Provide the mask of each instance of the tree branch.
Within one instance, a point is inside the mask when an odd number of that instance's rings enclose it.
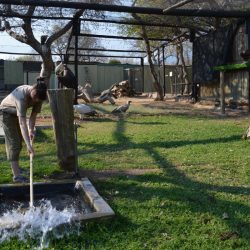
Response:
[[[11,29],[10,25],[8,21],[5,21],[5,26],[4,24],[5,28],[5,31],[12,37],[20,42],[25,43],[27,43],[27,37],[22,35],[17,34],[17,33],[12,30]]]
[[[24,23],[22,26],[23,29],[27,38],[26,43],[29,45],[40,54],[42,53],[41,49],[41,45],[40,44],[35,37],[32,29],[31,22],[31,18],[24,18],[22,19]]]
[[[25,15],[28,16],[32,16],[33,15],[36,8],[36,6],[29,6],[28,10]]]
[[[50,36],[47,40],[46,45],[49,46],[56,40],[68,31],[70,30],[70,29],[73,25],[74,20],[71,20],[71,21],[67,23],[64,27],[57,32]],[[83,13],[86,10],[79,10],[75,13],[74,18],[76,19],[80,18],[80,17]]]

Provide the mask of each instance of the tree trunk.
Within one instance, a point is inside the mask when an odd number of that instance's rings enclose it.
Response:
[[[162,86],[161,86],[158,78],[157,73],[154,68],[153,59],[152,61],[152,56],[149,39],[148,38],[145,26],[141,26],[142,33],[142,37],[145,43],[146,47],[147,54],[150,68],[150,70],[154,80],[153,83],[155,89],[157,93],[157,97],[156,100],[163,100],[164,98]],[[142,21],[140,17],[136,14],[132,14],[133,17],[137,20],[141,22]]]
[[[189,86],[188,74],[186,65],[183,53],[184,53],[183,50],[183,44],[181,43],[179,44],[180,50],[180,56],[182,67],[182,74],[185,85],[185,87],[183,93],[184,94],[188,94],[188,84]]]
[[[47,46],[46,45],[42,45],[44,49],[43,50],[42,58],[43,62],[42,67],[40,74],[41,77],[45,77],[45,82],[49,88],[51,87],[50,84],[50,79],[52,72],[54,68],[54,65],[51,53],[51,49]]]
[[[188,94],[188,84],[189,86],[188,74],[184,57],[183,52],[184,54],[183,47],[183,46],[181,42],[176,45],[177,53],[177,61],[178,65],[180,60],[181,64],[181,74],[182,82],[184,82],[185,86],[184,84],[184,89],[182,89],[182,94]]]

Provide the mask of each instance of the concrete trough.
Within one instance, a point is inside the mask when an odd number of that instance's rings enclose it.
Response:
[[[77,222],[85,221],[93,219],[109,218],[115,215],[114,211],[111,208],[106,202],[98,193],[88,178],[84,178],[76,181],[70,180],[56,181],[50,182],[38,183],[34,183],[34,203],[35,207],[37,202],[42,199],[47,199],[51,201],[51,204],[59,210],[62,210],[67,207],[73,204],[73,203],[77,204],[76,209],[76,214],[72,218],[72,222],[76,221]],[[23,210],[28,209],[30,196],[29,189],[29,183],[25,184],[4,184],[0,185],[0,216],[8,209],[12,208],[14,202],[17,202],[19,205],[22,204]]]

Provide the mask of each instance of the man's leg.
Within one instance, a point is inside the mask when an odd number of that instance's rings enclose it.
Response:
[[[3,113],[3,121],[2,121],[5,134],[5,141],[7,157],[10,162],[14,178],[20,175],[19,157],[22,146],[22,138],[19,124],[17,116],[11,114]]]
[[[17,161],[11,161],[10,163],[11,165],[13,176],[16,177],[20,175],[20,169],[19,162]]]

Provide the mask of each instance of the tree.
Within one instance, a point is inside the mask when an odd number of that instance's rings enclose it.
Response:
[[[56,40],[66,34],[73,27],[74,21],[78,19],[83,15],[96,15],[96,13],[87,11],[83,9],[76,10],[72,10],[57,8],[47,8],[32,6],[17,6],[9,4],[0,4],[0,14],[5,14],[18,16],[19,15],[23,15],[18,18],[6,18],[4,23],[4,27],[0,30],[5,30],[10,36],[22,43],[24,43],[30,46],[41,56],[43,63],[43,68],[40,74],[46,78],[46,83],[49,84],[49,81],[54,65],[52,57],[51,49]],[[31,17],[34,15],[39,13],[45,16],[65,16],[73,17],[75,20],[65,21],[60,21],[59,28],[53,31],[49,32],[48,29],[54,25],[55,21],[37,20]],[[104,3],[114,3],[118,0],[94,0],[91,2]],[[46,34],[42,36],[40,41],[36,33],[40,31],[42,34]]]
[[[183,17],[163,15],[146,15],[132,14],[132,18],[141,23],[145,22],[154,23],[165,23],[167,27],[148,27],[143,25],[139,26],[128,26],[121,30],[129,35],[138,35],[142,37],[145,42],[136,45],[142,49],[146,49],[150,68],[154,81],[153,83],[158,95],[157,99],[163,100],[162,88],[159,82],[158,75],[154,68],[154,55],[151,51],[160,46],[162,43],[149,41],[149,37],[157,37],[166,39],[167,44],[174,47],[178,65],[179,61],[182,68],[181,74],[184,82],[188,85],[187,71],[186,67],[187,63],[185,56],[187,50],[186,45],[192,34],[203,35],[229,22],[224,19],[224,20],[212,18],[190,17]],[[223,8],[228,7],[227,2],[220,0],[205,1],[179,0],[171,0],[167,1],[163,0],[134,0],[133,6],[157,7],[169,10],[175,8],[182,7],[198,9],[203,7],[213,9]],[[233,4],[232,0],[229,4]]]
[[[108,63],[111,64],[121,64],[121,61],[120,61],[116,59],[110,59]]]
[[[75,50],[67,50],[68,47],[74,47],[74,37],[72,37],[72,31],[70,30],[63,36],[62,36],[55,41],[52,45],[52,49],[53,53],[57,54],[61,59],[62,60],[64,60],[63,56],[66,52],[68,54],[68,58],[66,58],[70,61],[74,60],[73,56],[71,56],[74,51]],[[78,47],[87,49],[96,48],[104,49],[99,40],[94,37],[79,37],[78,40]],[[82,27],[82,32],[85,33],[91,33],[91,28],[93,27]],[[99,53],[96,53],[98,52],[85,50],[85,54],[87,54],[91,55],[92,53],[97,54]],[[53,27],[54,32],[60,30],[60,26],[58,26],[58,24]],[[86,60],[86,57],[82,56],[78,56],[78,61],[82,61]]]

